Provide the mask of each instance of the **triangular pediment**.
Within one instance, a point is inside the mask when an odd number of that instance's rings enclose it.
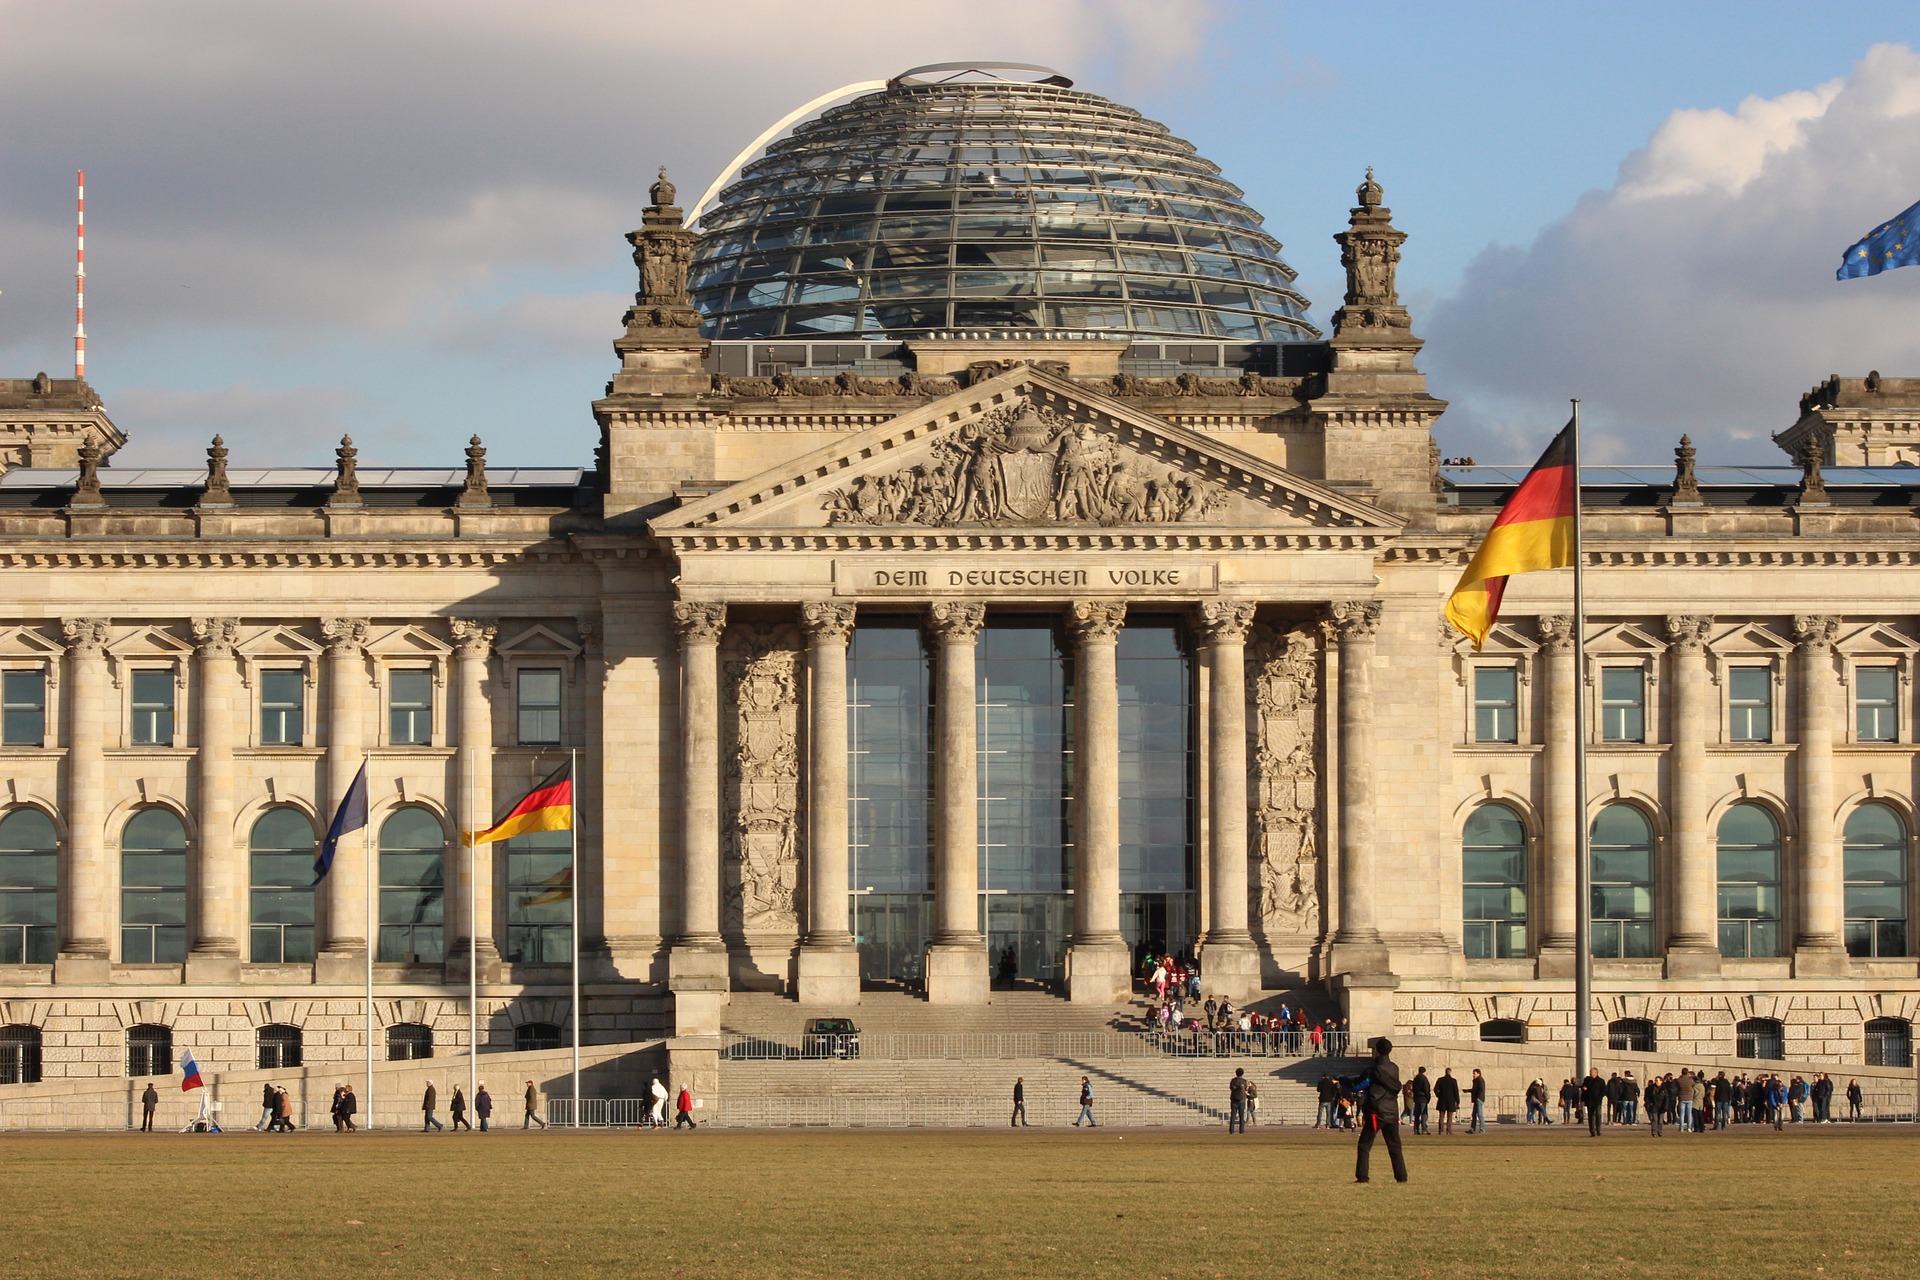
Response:
[[[895,539],[904,534],[967,537],[995,531],[1044,532],[1054,536],[1107,530],[1212,538],[1296,534],[1370,543],[1397,533],[1404,523],[1391,513],[1298,476],[1205,434],[1174,424],[1042,370],[1022,366],[835,442],[661,516],[650,525],[656,535],[676,542],[725,535],[831,536],[842,542]]]
[[[577,657],[582,651],[581,646],[567,639],[545,625],[535,624],[519,632],[510,639],[495,645],[495,652],[503,656],[518,658],[551,657]]]
[[[1601,626],[1587,637],[1588,653],[1612,656],[1630,655],[1655,658],[1666,651],[1667,645],[1665,640],[1650,633],[1634,623],[1625,622]]]
[[[1856,628],[1841,637],[1835,646],[1839,651],[1850,656],[1881,654],[1910,654],[1920,651],[1920,646],[1910,637],[1885,623],[1872,622]]]
[[[367,652],[377,657],[391,660],[412,658],[431,659],[443,658],[452,651],[450,645],[416,626],[409,624],[391,628],[367,643]]]
[[[1728,628],[1708,643],[1709,649],[1716,654],[1725,655],[1731,654],[1750,655],[1760,654],[1783,655],[1791,652],[1794,647],[1793,642],[1762,623],[1739,623]]]

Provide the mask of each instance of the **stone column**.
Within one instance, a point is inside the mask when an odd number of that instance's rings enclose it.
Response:
[[[1376,601],[1335,602],[1329,610],[1329,628],[1337,639],[1339,659],[1339,718],[1338,783],[1340,880],[1339,889],[1340,918],[1334,941],[1332,966],[1337,974],[1370,976],[1386,974],[1388,957],[1374,913],[1376,853],[1374,841],[1374,712],[1372,665],[1382,606]]]
[[[327,800],[322,809],[323,821],[336,813],[364,760],[364,695],[368,685],[364,649],[369,623],[363,619],[334,618],[323,620],[320,628],[326,644],[327,716],[325,727]],[[377,875],[378,827],[370,813],[368,830],[344,838],[322,887],[326,897],[325,940],[316,960],[316,982],[363,983],[366,949],[377,941],[366,937],[368,876]],[[375,782],[369,770],[369,809]]]
[[[1672,835],[1668,848],[1674,918],[1667,939],[1666,972],[1669,978],[1711,977],[1721,972],[1717,935],[1717,847],[1706,821],[1712,797],[1707,772],[1707,747],[1718,719],[1718,707],[1704,643],[1713,623],[1710,617],[1674,615],[1665,619],[1669,645],[1669,675],[1673,692],[1670,745],[1667,754],[1667,786]]]
[[[1209,817],[1208,884],[1210,903],[1209,927],[1203,944],[1202,963],[1206,989],[1239,1002],[1260,988],[1260,961],[1248,927],[1250,882],[1249,875],[1245,645],[1256,607],[1250,602],[1223,601],[1203,604],[1200,617],[1209,648]]]
[[[497,625],[481,620],[453,619],[449,626],[455,649],[455,747],[454,808],[461,832],[481,831],[492,824],[493,711],[488,692],[490,658]],[[446,957],[447,978],[465,980],[468,969],[470,942],[481,982],[498,980],[500,959],[495,928],[493,893],[495,860],[502,846],[492,843],[469,847],[463,841],[456,845],[446,879],[449,948]],[[472,907],[469,911],[468,879],[472,879]]]
[[[986,1004],[989,998],[989,962],[979,924],[978,865],[978,759],[976,685],[976,642],[985,621],[984,604],[936,601],[929,613],[929,628],[935,640],[935,853],[936,925],[926,964],[927,999],[932,1004]]]
[[[813,601],[802,607],[802,624],[807,643],[808,693],[806,899],[807,927],[798,958],[798,998],[802,1003],[857,1004],[860,994],[859,957],[849,925],[850,895],[848,859],[849,763],[847,691],[847,649],[856,614],[853,605]]]
[[[1581,657],[1574,649],[1571,616],[1547,615],[1537,619],[1544,667],[1542,815],[1543,838],[1541,931],[1538,944],[1537,977],[1570,978],[1575,974],[1577,898],[1577,822],[1583,820],[1582,799],[1574,793],[1577,721],[1575,702]]]
[[[1843,943],[1843,862],[1835,821],[1835,787],[1833,774],[1834,646],[1841,619],[1829,616],[1797,616],[1792,620],[1797,644],[1794,667],[1798,702],[1796,761],[1799,819],[1794,950],[1794,972],[1796,977],[1845,975],[1849,966]]]
[[[250,881],[248,844],[235,839],[233,757],[239,681],[235,653],[239,622],[230,618],[200,618],[190,623],[196,647],[192,696],[196,708],[197,737],[193,776],[197,816],[196,935],[186,966],[187,982],[238,982],[243,951],[240,940],[247,923],[246,896]]]
[[[1069,625],[1076,641],[1075,692],[1077,722],[1075,739],[1076,783],[1075,935],[1069,958],[1071,1000],[1108,1004],[1125,1000],[1130,992],[1130,956],[1119,928],[1119,721],[1117,673],[1117,638],[1127,610],[1124,604],[1081,601],[1072,605]]]
[[[55,967],[55,982],[105,982],[109,975],[111,886],[117,879],[108,875],[105,830],[107,804],[104,754],[107,699],[105,648],[111,625],[106,619],[76,618],[61,621],[66,644],[70,715],[67,743],[67,793],[65,799],[68,834],[64,885],[65,926]]]
[[[681,1035],[718,1034],[720,1011],[726,1001],[729,977],[727,953],[720,934],[720,786],[718,644],[726,625],[726,605],[684,601],[674,604],[674,619],[681,647],[682,820],[681,825],[681,920],[669,959],[669,984],[675,996],[676,1032]]]

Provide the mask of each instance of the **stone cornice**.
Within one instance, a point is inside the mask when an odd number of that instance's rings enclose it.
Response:
[[[91,545],[52,541],[44,548],[0,545],[0,569],[252,569],[321,568],[493,568],[512,565],[542,565],[579,558],[571,548],[556,544],[485,547],[441,544],[428,546],[342,546],[326,540],[289,539],[279,545],[244,547],[192,544],[150,544]]]
[[[1394,534],[1387,531],[1311,529],[1200,529],[1158,525],[1127,529],[1080,528],[1044,529],[969,529],[945,530],[904,527],[833,526],[811,529],[714,528],[658,531],[654,537],[677,554],[735,551],[850,552],[946,551],[954,552],[1050,550],[1055,551],[1207,551],[1230,552],[1281,551],[1372,552],[1390,543]]]
[[[1854,539],[1812,538],[1802,536],[1719,540],[1707,543],[1692,539],[1651,539],[1625,544],[1589,539],[1584,548],[1587,567],[1866,566],[1891,567],[1920,565],[1920,539],[1907,534],[1892,546],[1882,537]],[[1401,540],[1389,544],[1379,556],[1383,563],[1465,565],[1477,545],[1477,537],[1444,542]]]

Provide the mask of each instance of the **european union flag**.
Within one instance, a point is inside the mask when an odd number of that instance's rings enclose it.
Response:
[[[367,761],[363,758],[363,763],[346,792],[338,808],[325,838],[318,849],[314,864],[313,886],[318,886],[330,871],[340,840],[349,833],[365,827],[368,821],[369,799],[367,772]]]
[[[1838,280],[1875,275],[1892,268],[1920,264],[1920,203],[1916,203],[1891,220],[1883,224],[1847,250],[1841,266],[1835,274]]]

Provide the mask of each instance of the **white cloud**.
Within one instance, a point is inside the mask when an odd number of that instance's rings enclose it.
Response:
[[[1706,461],[1785,462],[1767,438],[1795,420],[1798,394],[1831,372],[1920,372],[1920,270],[1898,271],[1868,280],[1835,282],[1833,273],[1846,246],[1920,196],[1920,56],[1903,46],[1879,45],[1841,81],[1768,99],[1748,99],[1735,111],[1677,111],[1622,165],[1616,187],[1588,194],[1526,248],[1490,248],[1471,264],[1459,289],[1432,312],[1426,361],[1436,393],[1456,404],[1442,423],[1443,449],[1489,461],[1526,461],[1565,416],[1567,396],[1580,396],[1594,460],[1661,463],[1682,431],[1692,434]]]

